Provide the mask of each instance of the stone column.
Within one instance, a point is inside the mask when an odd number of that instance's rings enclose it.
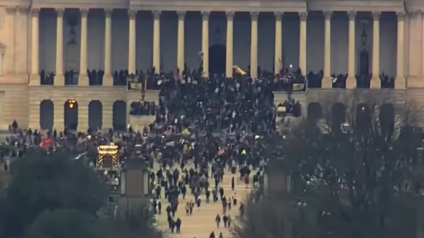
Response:
[[[301,12],[299,13],[300,21],[300,43],[299,52],[299,66],[301,70],[303,75],[306,75],[307,71],[307,13],[305,12]]]
[[[395,88],[398,89],[405,89],[406,85],[405,78],[405,74],[404,70],[405,64],[405,57],[404,46],[405,48],[404,35],[405,37],[404,28],[405,12],[398,12],[397,15],[398,19],[397,34],[397,74],[395,82]]]
[[[226,77],[231,78],[233,77],[233,26],[234,12],[226,12],[227,18],[227,25],[226,44]]]
[[[39,68],[39,9],[35,8],[31,9],[31,15],[32,29],[31,34],[32,32],[31,43],[31,68],[30,85],[34,86],[39,85],[40,85]]]
[[[128,56],[129,54],[128,65],[128,70],[129,74],[135,74],[136,70],[136,21],[137,11],[133,10],[128,10],[129,16],[129,51]]]
[[[324,77],[322,83],[322,88],[332,88],[331,69],[331,22],[332,12],[328,11],[324,12],[325,20],[325,41],[324,46],[325,50],[324,55]]]
[[[202,12],[202,42],[203,62],[203,76],[205,77],[209,77],[209,17],[210,13],[208,12]]]
[[[374,12],[372,13],[373,17],[373,48],[372,67],[372,71],[371,88],[377,88],[375,89],[381,88],[381,83],[379,78],[380,70],[380,18],[380,12]]]
[[[88,9],[82,8],[81,10],[80,8],[81,18],[81,30],[80,51],[80,59],[79,80],[78,85],[81,86],[87,86],[89,85],[87,73],[87,25]]]
[[[57,132],[63,131],[65,127],[65,114],[64,103],[66,102],[60,101],[53,101],[54,105],[54,123],[53,128],[57,130]]]
[[[112,39],[111,41],[112,33],[112,9],[105,9],[105,50],[104,57],[105,55],[104,64],[104,78],[103,85],[106,86],[113,86],[113,80],[111,67],[112,61],[112,52],[111,54],[112,46]]]
[[[153,31],[153,66],[155,67],[156,73],[160,73],[161,71],[161,64],[160,41],[160,23],[161,11],[154,11],[153,13],[154,21],[153,26],[154,24]]]
[[[258,17],[259,13],[257,12],[251,12],[251,50],[250,71],[250,75],[252,79],[257,79],[258,75]]]
[[[2,66],[1,74],[16,74],[18,71],[16,59],[17,59],[16,52],[16,44],[17,39],[19,39],[17,35],[18,31],[15,26],[18,25],[18,19],[16,16],[16,12],[18,11],[18,7],[14,6],[7,6],[6,9],[7,14],[7,18],[12,20],[8,23],[8,24],[10,28],[9,29],[8,34],[12,36],[12,43],[8,48],[8,56],[11,60],[11,63],[9,68],[8,66],[7,68],[5,64],[0,65]]]
[[[30,64],[31,62],[29,56],[31,52],[29,50],[28,43],[30,35],[30,32],[26,30],[32,27],[28,24],[32,24],[28,20],[28,7],[19,6],[15,14],[15,30],[17,39],[15,43],[15,71],[18,75],[27,77],[30,72],[31,68]]]
[[[178,13],[177,11],[178,17],[178,43],[177,56],[177,66],[180,71],[180,75],[181,75],[184,68],[185,60],[185,12],[183,11],[179,11]]]
[[[63,53],[64,48],[63,45],[63,19],[64,9],[60,8],[58,8],[57,10],[56,8],[57,17],[56,48],[56,73],[54,83],[55,86],[64,86],[65,84],[64,79],[64,75],[63,60],[64,62]]]
[[[352,11],[351,11],[349,12],[348,13],[349,20],[348,49],[348,78],[346,84],[346,88],[348,89],[352,89],[356,88],[356,80],[355,76],[356,64],[355,39],[355,30],[356,12]]]
[[[279,74],[282,66],[282,17],[283,13],[277,12],[274,13],[275,17],[275,49],[274,68],[274,72],[275,74]]]
[[[40,120],[40,101],[33,100],[29,100],[29,108],[28,112],[29,116],[29,123],[28,128],[29,128],[33,129],[31,130],[40,129],[41,125]]]
[[[421,57],[418,57],[419,60],[420,58],[420,63],[419,61],[418,66],[421,70],[418,73],[419,76],[421,74],[419,86],[420,84],[420,86],[424,84],[424,13],[423,11],[419,11],[417,14],[418,16],[416,22],[417,20],[418,29],[416,30],[418,34],[420,31],[421,35],[420,40],[418,40],[419,44],[419,47],[413,49],[420,50],[421,50]]]
[[[408,41],[413,44],[409,48],[409,61],[410,69],[408,75],[408,85],[413,84],[414,87],[420,87],[424,81],[424,75],[422,75],[422,67],[421,67],[423,60],[422,54],[423,42],[422,36],[423,24],[422,12],[419,10],[415,10],[410,13],[410,27],[411,35],[410,33],[411,39]]]
[[[91,100],[89,99],[87,100],[85,100],[78,103],[78,131],[87,131],[89,127],[89,108],[88,104]]]
[[[110,100],[103,102],[102,101],[103,106],[102,110],[102,114],[103,122],[102,129],[108,129],[113,128],[113,101],[108,101]]]

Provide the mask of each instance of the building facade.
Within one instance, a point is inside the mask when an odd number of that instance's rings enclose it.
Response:
[[[424,87],[424,2],[417,0],[398,1],[394,0],[355,1],[281,0],[230,0],[222,1],[200,0],[153,1],[133,0],[0,0],[0,127],[5,127],[16,119],[22,127],[52,127],[62,130],[66,124],[77,121],[80,131],[96,124],[108,129],[118,122],[125,124],[129,120],[127,114],[129,102],[140,99],[140,93],[128,92],[125,86],[114,86],[112,76],[115,71],[126,70],[130,73],[154,67],[158,71],[172,71],[185,66],[196,69],[200,66],[199,51],[203,54],[205,73],[221,71],[228,76],[232,76],[232,66],[237,65],[243,68],[251,67],[251,75],[256,78],[258,65],[262,70],[278,72],[283,65],[291,64],[304,72],[324,70],[323,90],[331,88],[331,74],[348,74],[346,89],[357,88],[354,75],[358,73],[361,51],[365,49],[370,57],[371,88],[380,88],[379,74],[384,73],[395,78],[395,90],[401,94],[402,100],[413,99],[419,101]],[[104,74],[102,85],[89,85],[87,70],[103,70]],[[39,72],[55,74],[53,85],[42,85]],[[65,72],[77,72],[75,83],[65,83]],[[307,103],[314,100],[314,90],[307,90],[306,95]],[[69,100],[75,101],[77,106],[69,112]],[[153,100],[158,100],[153,91],[146,96]],[[213,64],[217,61],[226,64]]]

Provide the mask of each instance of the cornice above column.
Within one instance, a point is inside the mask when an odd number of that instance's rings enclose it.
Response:
[[[133,10],[132,9],[128,10],[128,13],[129,19],[135,19],[137,15],[137,10]]]
[[[282,17],[284,13],[282,12],[274,12],[274,13],[276,20],[281,20]]]
[[[55,10],[58,17],[63,17],[65,9],[63,8],[56,8]]]
[[[326,20],[331,20],[332,16],[332,11],[324,11],[324,16]]]
[[[307,11],[306,2],[304,1],[272,1],[250,0],[247,2],[232,0],[216,0],[218,1],[206,0],[199,1],[191,0],[177,0],[173,1],[157,0],[150,0],[136,1],[130,1],[130,7],[142,11],[152,11],[156,10],[167,11],[190,11],[225,12],[277,12],[296,12]]]
[[[356,12],[354,11],[350,11],[349,10],[348,15],[349,20],[355,20],[356,18]]]
[[[185,15],[187,13],[184,11],[178,11],[177,14],[179,20],[184,20],[185,19]]]
[[[40,9],[38,8],[31,8],[31,12],[32,16],[34,16],[38,17],[39,15]]]
[[[32,7],[41,8],[53,8],[61,7],[67,9],[72,8],[77,9],[81,8],[94,9],[110,8],[119,9],[128,9],[129,4],[129,0],[80,0],[74,1],[76,0],[31,0]]]
[[[161,12],[160,10],[156,10],[152,12],[153,16],[155,20],[160,20]]]
[[[397,12],[397,15],[398,21],[403,21],[405,19],[406,13],[404,12]]]
[[[17,11],[24,13],[27,13],[30,8],[27,6],[17,6]]]
[[[375,12],[372,12],[373,20],[375,21],[379,21],[380,20],[381,12],[377,11],[373,11]]]
[[[299,12],[299,16],[301,21],[306,21],[307,19],[307,12]]]
[[[18,6],[7,6],[6,9],[7,12],[13,14],[18,10],[17,7]]]
[[[405,1],[405,5],[406,11],[412,14],[412,15],[421,14],[424,10],[424,2],[419,0],[414,0],[416,1]]]
[[[233,20],[234,16],[235,13],[232,11],[228,11],[226,12],[227,20],[228,21],[229,21]]]
[[[348,11],[365,12],[375,11],[384,12],[396,12],[405,10],[404,1],[392,1],[388,0],[382,1],[375,1],[351,0],[349,1],[309,1],[307,7],[309,11],[323,11],[344,12]]]
[[[81,17],[87,17],[88,15],[89,9],[87,8],[80,8]]]
[[[259,12],[250,12],[251,18],[252,20],[257,21],[259,16]]]
[[[109,17],[112,15],[113,9],[114,8],[105,8],[104,11],[106,16]]]
[[[205,20],[209,20],[210,12],[206,11],[202,11],[201,13],[202,15],[202,19]]]

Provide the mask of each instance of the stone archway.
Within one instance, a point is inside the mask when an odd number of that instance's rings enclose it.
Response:
[[[332,107],[331,113],[332,113],[331,121],[332,123],[331,127],[332,131],[341,131],[341,125],[346,122],[346,109],[344,104],[342,103],[334,103]]]
[[[91,128],[95,130],[100,129],[102,128],[103,118],[103,110],[102,103],[98,100],[94,100],[89,103],[88,107],[89,119],[88,117],[89,124],[89,128]]]
[[[53,101],[49,100],[44,100],[40,102],[40,129],[46,129],[51,131],[53,130],[54,122],[54,105]],[[37,128],[32,128],[35,129]]]
[[[390,103],[386,103],[382,105],[381,104],[379,116],[381,131],[382,135],[387,136],[391,136],[394,130],[395,126],[395,111],[394,106]]]
[[[125,101],[119,100],[117,101],[115,101],[113,105],[113,129],[116,130],[123,131],[126,129],[127,123],[127,106]]]
[[[225,74],[226,70],[226,47],[222,44],[213,44],[209,49],[209,72],[213,74]]]
[[[68,130],[72,130],[77,131],[78,125],[78,102],[74,100],[69,100],[65,102],[64,107],[64,125]]]
[[[320,104],[321,103],[313,102],[308,105],[307,111],[308,125],[313,126],[311,127],[316,127],[318,122],[322,117],[322,108]]]
[[[370,107],[365,103],[359,103],[357,107],[356,112],[354,129],[362,131],[363,133],[367,133],[371,125],[371,114]]]

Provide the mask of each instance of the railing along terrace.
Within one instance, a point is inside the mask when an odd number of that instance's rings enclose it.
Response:
[[[74,70],[70,70],[65,72],[64,77],[65,85],[78,85],[79,79],[79,72],[73,71]]]
[[[164,81],[174,81],[182,83],[198,83],[210,81],[218,82],[246,80],[266,85],[271,85],[273,91],[299,92],[306,90],[307,86],[306,78],[302,75],[300,70],[293,70],[285,69],[280,72],[280,74],[274,75],[272,72],[262,71],[257,79],[251,79],[246,75],[233,75],[233,78],[226,78],[225,75],[212,73],[207,77],[202,77],[200,73],[195,72],[188,74],[184,74],[180,77],[173,72],[160,74],[148,73],[144,74],[141,70],[138,74],[126,76],[128,90],[160,90]]]
[[[43,70],[42,70],[39,75],[40,75],[40,85],[54,85],[54,82],[55,76],[54,72],[47,72]]]
[[[92,86],[99,86],[103,85],[104,75],[104,71],[102,70],[87,70],[87,74],[89,81],[89,85]]]

